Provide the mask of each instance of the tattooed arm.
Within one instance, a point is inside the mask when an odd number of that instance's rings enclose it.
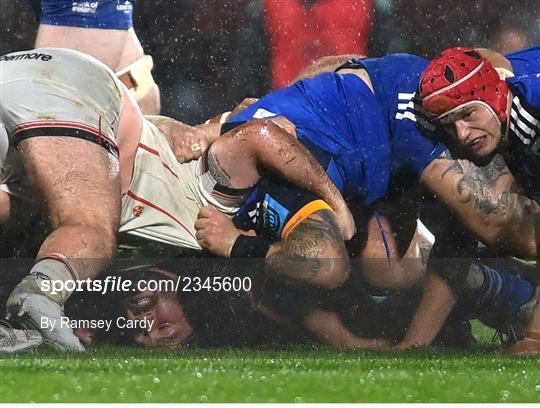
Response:
[[[321,210],[304,220],[290,233],[286,239],[275,244],[270,248],[266,256],[266,270],[270,276],[293,283],[304,283],[330,288],[338,287],[346,280],[349,274],[349,260],[345,246],[336,223],[334,214],[328,210]]]
[[[502,251],[518,256],[532,257],[536,255],[535,235],[533,219],[540,211],[540,205],[535,201],[517,193],[517,186],[513,177],[500,156],[496,156],[489,165],[479,167],[467,160],[454,160],[448,153],[444,153],[427,167],[422,174],[422,181],[457,214],[465,225],[472,231],[487,245]]]
[[[225,134],[212,144],[208,151],[208,160],[210,167],[210,173],[223,186],[238,189],[248,188],[258,183],[261,167],[278,175],[296,186],[313,193],[329,204],[335,212],[337,222],[343,238],[347,240],[355,234],[355,225],[354,220],[340,192],[319,163],[307,149],[294,135],[289,127],[285,124],[287,120],[281,117],[270,120],[254,120],[238,127]]]
[[[349,260],[344,242],[340,235],[339,229],[335,221],[335,214],[329,210],[319,210],[305,219],[292,230],[285,239],[271,245],[266,253],[265,260],[265,269],[268,275],[278,280],[294,283],[307,284],[330,288],[338,287],[347,279],[349,272]],[[228,257],[231,253],[232,248],[240,235],[254,235],[250,232],[237,229],[229,217],[210,206],[201,208],[198,219],[195,224],[196,236],[200,245],[216,255]]]

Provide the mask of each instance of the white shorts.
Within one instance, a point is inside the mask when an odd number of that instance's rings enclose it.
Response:
[[[144,120],[142,133],[135,159],[133,177],[127,194],[123,197],[120,232],[124,232],[144,238],[184,248],[201,249],[196,240],[194,225],[200,208],[208,203],[199,190],[197,179],[198,161],[181,164],[177,161],[166,137],[148,120]]]
[[[0,130],[0,165],[5,171],[11,168],[17,152],[13,148],[19,140],[42,135],[51,136],[57,135],[83,138],[100,144],[112,154],[118,155],[116,137],[122,101],[123,86],[112,71],[94,58],[78,52],[65,49],[44,48],[31,51],[14,53],[0,57],[0,121],[7,132]],[[194,161],[184,164],[178,163],[164,135],[150,122],[143,120],[143,128],[135,159],[132,179],[128,192],[123,196],[120,232],[183,248],[200,249],[195,236],[194,224],[201,207],[209,203],[202,192],[206,186],[200,179],[200,162]],[[16,172],[10,170],[0,183],[15,181],[14,186],[22,181],[13,177]],[[15,195],[15,190],[10,187],[10,193]],[[234,209],[222,208],[232,213]]]
[[[21,140],[38,136],[70,136],[85,139],[101,145],[113,155],[118,156],[118,149],[115,141],[122,101],[122,85],[111,70],[93,57],[73,50],[49,48],[7,54],[0,57],[0,120],[9,135],[9,141],[3,136],[0,142],[0,151],[4,151],[6,142],[15,147]]]

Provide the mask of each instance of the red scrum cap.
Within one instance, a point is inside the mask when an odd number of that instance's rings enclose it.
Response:
[[[508,86],[504,80],[500,79],[499,75],[491,63],[472,48],[457,47],[444,50],[440,56],[432,61],[425,70],[420,80],[420,93],[423,107],[430,116],[440,117],[445,116],[454,111],[473,102],[480,102],[487,106],[503,124],[507,119],[506,110],[507,106]]]

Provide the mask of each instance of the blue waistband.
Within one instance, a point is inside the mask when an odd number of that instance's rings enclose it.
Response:
[[[95,0],[93,1],[81,0],[68,1],[64,0],[42,0],[41,7],[41,17],[40,22],[44,24],[64,26],[70,26],[86,28],[117,29],[126,30],[132,27],[133,0]]]

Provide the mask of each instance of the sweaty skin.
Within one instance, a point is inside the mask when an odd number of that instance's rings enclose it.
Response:
[[[515,180],[500,157],[496,158],[487,166],[479,167],[467,160],[454,160],[446,153],[431,163],[422,174],[422,182],[428,187],[459,216],[461,220],[482,242],[491,247],[509,253],[527,258],[536,256],[536,246],[534,225],[531,221],[536,214],[540,213],[540,205],[533,200],[518,193],[517,186]]]
[[[250,121],[230,131],[218,138],[209,148],[209,155],[213,155],[214,163],[218,163],[224,178],[222,181],[236,188],[245,188],[252,187],[260,179],[259,167],[263,167],[280,176],[291,183],[320,197],[330,205],[336,214],[336,220],[344,240],[350,240],[357,230],[351,213],[340,192],[322,167],[305,146],[289,130],[293,128],[282,126],[283,118],[276,119],[265,119]],[[242,160],[237,159],[242,156]]]

